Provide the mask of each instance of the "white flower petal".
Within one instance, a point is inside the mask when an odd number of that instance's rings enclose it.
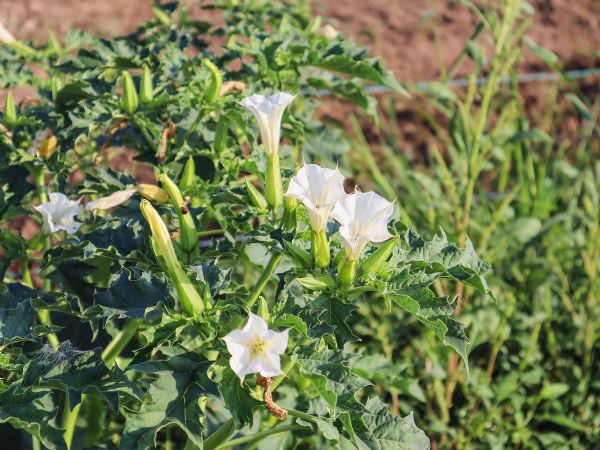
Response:
[[[125,202],[133,195],[137,192],[137,188],[117,191],[109,195],[95,200],[88,203],[85,207],[88,211],[92,211],[98,209],[104,210],[112,208],[121,204]]]
[[[264,337],[269,330],[266,321],[261,317],[252,313],[249,313],[249,320],[244,328],[244,332],[247,329],[252,331],[253,336]]]
[[[79,204],[81,200],[73,201],[69,200],[63,193],[49,193],[49,199],[50,201],[34,207],[35,210],[42,214],[43,218],[43,231],[49,233],[62,230],[72,234],[78,231],[82,224],[74,220],[74,216],[80,212],[81,208]]]

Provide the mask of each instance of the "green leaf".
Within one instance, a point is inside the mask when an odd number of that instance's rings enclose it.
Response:
[[[25,340],[34,340],[32,332],[37,322],[37,314],[32,305],[31,301],[38,298],[43,298],[48,301],[51,301],[52,297],[39,291],[18,283],[8,283],[0,286],[0,346]]]
[[[247,387],[241,383],[239,377],[227,366],[222,375],[222,379],[219,385],[219,390],[224,400],[225,405],[232,415],[235,422],[236,428],[242,428],[246,426],[252,427],[253,421],[253,410],[262,404],[251,396]]]

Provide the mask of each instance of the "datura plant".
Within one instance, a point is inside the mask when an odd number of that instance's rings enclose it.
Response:
[[[466,361],[467,336],[453,314],[457,302],[433,287],[441,278],[467,284],[484,296],[490,294],[483,275],[489,266],[478,258],[468,240],[465,249],[448,242],[443,233],[428,241],[401,222],[395,200],[345,185],[344,154],[349,146],[338,130],[320,121],[315,111],[324,90],[373,114],[376,101],[365,92],[363,81],[383,84],[403,95],[404,90],[376,59],[367,59],[364,50],[336,33],[323,33],[319,19],[308,20],[303,2],[213,2],[211,8],[223,13],[220,26],[191,19],[179,4],[153,5],[155,18],[127,37],[104,40],[73,32],[62,43],[54,38],[43,48],[12,41],[0,48],[4,88],[27,83],[37,88],[37,97],[16,102],[11,94],[6,97],[0,142],[0,219],[2,223],[0,273],[0,422],[8,423],[37,449],[121,448],[126,450],[256,448],[428,449],[430,441],[411,412],[409,394],[402,409],[388,407],[389,393],[379,388],[361,343],[367,338],[355,324],[356,309],[382,303],[414,317],[443,345],[452,347]],[[397,394],[405,395],[419,380],[399,381]],[[43,77],[28,70],[33,62],[44,72]]]

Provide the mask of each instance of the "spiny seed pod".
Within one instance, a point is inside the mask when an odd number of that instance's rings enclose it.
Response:
[[[226,145],[228,129],[228,121],[225,115],[221,114],[217,123],[213,144],[213,148],[214,152],[218,155],[222,152]]]
[[[154,90],[152,80],[152,74],[149,67],[145,65],[142,73],[140,85],[140,100],[143,104],[152,102],[154,98]]]
[[[180,180],[179,184],[179,188],[184,192],[190,191],[194,187],[195,175],[195,161],[193,156],[189,156],[184,167]]]
[[[219,96],[222,84],[222,76],[220,70],[210,60],[205,58],[201,63],[211,72],[211,78],[207,88],[205,92],[205,100],[209,103],[213,103]]]
[[[144,197],[151,200],[155,201],[159,203],[166,203],[169,199],[167,192],[155,185],[143,183],[139,183],[138,186],[138,192]]]
[[[265,198],[251,182],[246,177],[245,182],[247,188],[248,194],[252,204],[257,208],[262,210],[266,210],[268,208],[268,204]]]
[[[294,261],[301,266],[307,268],[311,268],[313,265],[313,259],[310,253],[306,251],[294,244],[288,241],[284,241],[284,245],[286,249]]]
[[[171,200],[171,202],[177,209],[178,216],[180,227],[179,232],[180,240],[180,244],[183,250],[188,253],[194,252],[198,246],[198,239],[195,224],[191,214],[185,213],[182,212],[182,208],[186,206],[178,186],[164,173],[160,175],[159,180],[167,192]]]
[[[5,99],[4,112],[4,122],[8,125],[12,125],[16,122],[17,118],[17,114],[13,96],[9,91]]]
[[[382,245],[375,251],[361,262],[360,268],[363,273],[376,274],[380,269],[387,259],[389,258],[398,242],[399,242],[400,236],[396,236],[391,239],[387,241]]]
[[[133,113],[138,107],[138,95],[136,90],[135,85],[131,76],[127,71],[122,71],[122,96],[121,105],[122,109],[129,113]]]

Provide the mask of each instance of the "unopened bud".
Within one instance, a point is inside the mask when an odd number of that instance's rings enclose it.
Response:
[[[138,190],[139,194],[148,199],[155,201],[159,203],[165,203],[170,199],[166,191],[162,189],[155,185],[143,183],[139,183],[138,186]]]
[[[220,93],[222,84],[222,75],[218,67],[211,62],[210,60],[205,58],[201,63],[210,71],[211,77],[210,81],[205,92],[205,98],[208,103],[213,103],[218,97]]]
[[[131,76],[127,71],[122,71],[122,95],[121,106],[125,111],[129,113],[133,113],[138,107],[138,95],[136,90],[135,85]]]
[[[198,239],[195,224],[191,214],[188,213],[187,209],[181,210],[186,206],[181,193],[177,185],[164,173],[160,175],[159,180],[167,192],[171,200],[171,203],[176,207],[180,226],[179,232],[180,240],[180,244],[183,250],[188,253],[191,253],[197,249],[198,245]]]
[[[195,176],[195,161],[193,156],[189,156],[184,167],[179,183],[179,188],[184,192],[192,190],[194,186]]]
[[[313,276],[297,278],[297,280],[300,284],[308,289],[315,290],[319,290],[337,287],[335,281],[331,276],[327,275],[316,277],[311,277]]]
[[[311,268],[313,265],[313,259],[310,253],[294,244],[288,241],[284,241],[284,245],[286,249],[290,255],[293,261],[299,265],[305,268]]]
[[[153,101],[154,95],[154,91],[152,81],[152,74],[148,66],[144,66],[141,78],[140,87],[140,101],[143,103],[149,103]]]
[[[400,236],[396,236],[384,243],[376,250],[363,260],[360,266],[361,272],[372,274],[378,273],[382,266],[392,253],[395,247],[399,243]]]
[[[268,208],[268,204],[265,198],[259,190],[246,178],[245,182],[247,189],[248,195],[250,199],[252,204],[257,208],[262,210],[266,210]]]
[[[13,96],[11,92],[8,92],[5,99],[4,112],[4,120],[5,124],[10,125],[14,124],[17,119],[17,115],[16,108]]]

